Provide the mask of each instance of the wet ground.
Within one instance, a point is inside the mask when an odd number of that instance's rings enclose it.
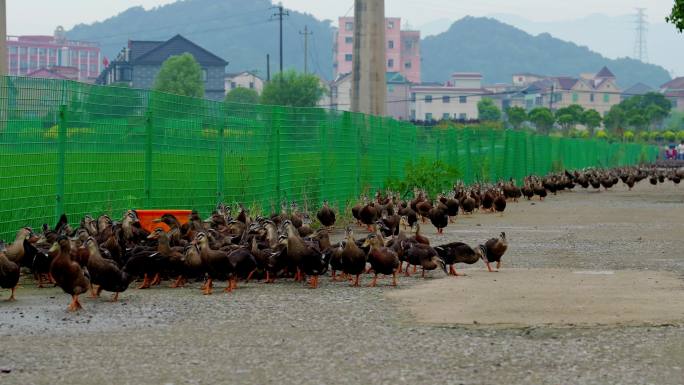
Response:
[[[91,384],[96,383],[145,384],[334,384],[403,383],[490,384],[684,384],[684,321],[652,324],[553,327],[538,325],[503,327],[457,323],[425,324],[400,300],[388,298],[389,293],[418,291],[441,280],[454,280],[434,271],[429,279],[401,277],[398,288],[391,288],[386,278],[379,288],[351,288],[346,284],[321,280],[323,286],[315,291],[286,280],[269,286],[258,282],[243,284],[232,294],[200,295],[199,284],[183,289],[130,290],[121,295],[120,303],[83,299],[84,311],[74,314],[66,313],[69,298],[58,289],[35,289],[32,281],[24,281],[15,303],[0,302],[0,384]],[[500,275],[545,268],[573,271],[627,271],[639,280],[639,272],[665,272],[680,280],[684,289],[684,186],[677,188],[670,184],[655,187],[641,183],[634,192],[621,187],[609,192],[578,191],[551,196],[545,201],[510,203],[505,215],[481,214],[460,218],[438,239],[433,228],[426,225],[425,232],[436,243],[460,240],[474,245],[505,230],[511,244]],[[479,274],[484,267],[480,264],[464,269],[473,273],[467,279],[493,280],[496,274]],[[492,287],[488,301],[498,301],[501,285]],[[439,302],[458,309],[459,297]],[[429,291],[426,296],[449,294]]]

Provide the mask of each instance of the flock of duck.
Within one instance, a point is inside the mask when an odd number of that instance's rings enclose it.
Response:
[[[113,292],[113,302],[136,279],[143,280],[137,289],[146,289],[160,284],[163,279],[173,279],[172,288],[182,287],[190,280],[204,281],[201,291],[206,295],[212,294],[215,281],[228,281],[224,291],[231,292],[237,288],[238,281],[262,280],[267,284],[286,277],[318,287],[319,277],[330,271],[332,281],[350,281],[353,286],[359,286],[361,274],[373,274],[370,286],[376,286],[379,275],[392,276],[392,285],[397,286],[397,274],[409,276],[421,266],[423,278],[427,272],[441,268],[447,275],[459,276],[455,268],[456,263],[475,264],[482,259],[490,273],[494,262],[498,270],[508,245],[505,233],[474,247],[459,241],[435,246],[421,232],[421,224],[430,221],[439,234],[460,214],[469,215],[478,210],[503,213],[508,202],[522,198],[543,200],[548,194],[580,187],[607,190],[621,181],[630,188],[648,177],[651,184],[665,183],[666,179],[678,184],[683,176],[681,172],[670,172],[632,167],[603,170],[594,169],[527,177],[519,188],[513,180],[488,186],[478,184],[467,187],[458,182],[449,193],[442,193],[431,200],[424,191],[416,189],[412,200],[405,200],[390,192],[384,195],[378,192],[372,200],[365,196],[351,211],[359,226],[366,226],[367,236],[356,238],[351,225],[346,226],[344,240],[333,244],[330,236],[337,219],[336,212],[325,201],[316,215],[320,227],[314,231],[309,213],[300,211],[295,203],[282,205],[280,211],[267,217],[253,217],[240,205],[234,218],[230,207],[220,203],[208,219],[204,221],[195,210],[185,225],[169,213],[155,221],[166,224],[150,233],[142,228],[135,210],[128,210],[120,221],[113,221],[107,214],[96,218],[85,216],[77,227],[72,227],[64,214],[53,229],[44,223],[39,233],[28,227],[20,228],[13,243],[6,245],[0,240],[0,287],[11,290],[10,300],[14,300],[21,269],[29,270],[39,287],[49,284],[57,285],[73,298],[67,309],[74,311],[82,308],[78,295],[90,292],[95,299],[104,291]]]

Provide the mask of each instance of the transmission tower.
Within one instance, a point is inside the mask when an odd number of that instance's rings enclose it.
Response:
[[[648,28],[648,24],[646,12],[646,8],[636,8],[635,23],[636,27],[635,28],[636,34],[635,38],[634,51],[634,58],[635,58],[645,63],[648,62],[647,34]]]

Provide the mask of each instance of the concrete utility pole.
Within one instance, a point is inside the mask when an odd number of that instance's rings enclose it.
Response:
[[[304,36],[304,74],[308,73],[308,39],[310,35],[313,35],[313,32],[309,32],[308,30],[308,26],[305,26],[304,31],[300,31],[299,33]]]
[[[8,68],[7,45],[7,27],[6,0],[0,0],[0,76],[8,75]]]
[[[385,13],[384,0],[355,0],[355,10],[352,77],[352,111],[381,116],[386,114],[386,92],[385,23]]]
[[[279,55],[280,53],[279,62],[279,68],[281,74],[283,71],[283,20],[284,16],[289,16],[289,12],[284,10],[283,6],[281,1],[277,7],[271,7],[278,9],[277,13],[273,14],[273,17],[278,17],[279,21]]]

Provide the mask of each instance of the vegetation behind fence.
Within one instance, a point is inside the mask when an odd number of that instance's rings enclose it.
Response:
[[[418,127],[406,122],[339,111],[255,105],[228,104],[142,90],[95,86],[76,82],[4,76],[0,81],[0,238],[9,239],[19,226],[52,223],[62,211],[74,218],[87,214],[109,213],[117,217],[127,208],[195,208],[205,215],[220,201],[257,205],[268,212],[277,208],[281,200],[318,203],[325,198],[342,209],[366,189],[382,188],[389,179],[402,179],[409,163],[440,161],[455,168],[465,183],[513,178],[519,181],[527,174],[541,174],[561,168],[609,167],[655,160],[658,148],[639,144],[609,143],[605,141],[540,136],[525,132],[488,129],[449,129]]]

